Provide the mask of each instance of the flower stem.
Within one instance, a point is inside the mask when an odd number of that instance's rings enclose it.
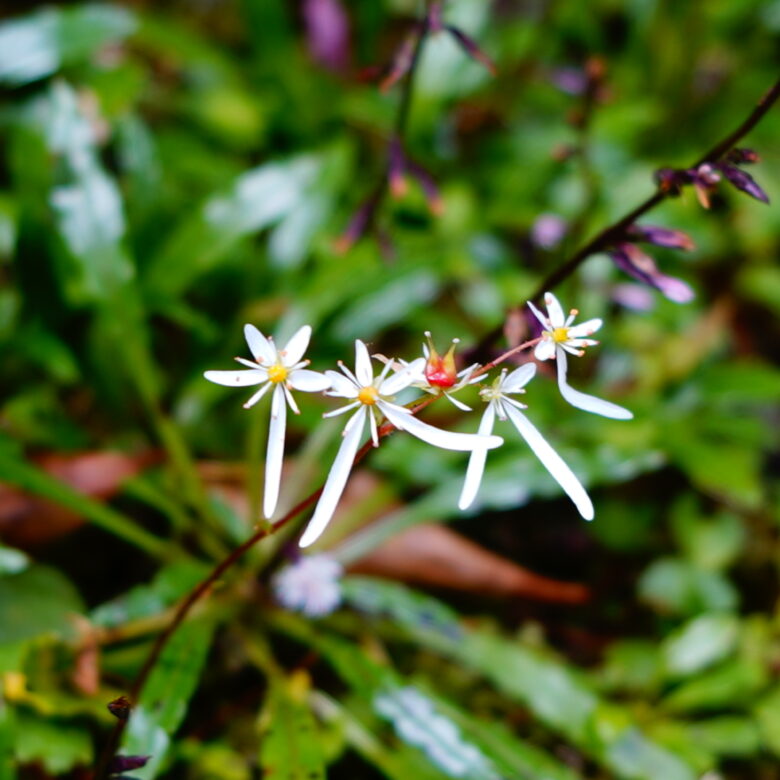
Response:
[[[539,300],[545,292],[554,288],[571,275],[590,256],[604,249],[617,240],[623,238],[626,229],[640,217],[654,208],[668,198],[671,193],[659,190],[624,216],[602,230],[560,266],[552,270],[539,284],[529,299],[533,301]],[[695,168],[705,162],[719,159],[731,149],[749,132],[753,129],[780,97],[780,79],[763,96],[749,115],[739,126],[700,157],[691,167]],[[503,322],[483,337],[474,349],[475,354],[483,353],[503,332]],[[515,307],[516,312],[522,307]]]

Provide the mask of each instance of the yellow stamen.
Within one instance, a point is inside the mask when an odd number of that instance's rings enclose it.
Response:
[[[268,379],[273,383],[280,383],[285,381],[288,375],[288,371],[282,364],[275,364],[268,369]]]
[[[569,340],[569,329],[565,327],[557,327],[552,330],[551,333],[552,340],[557,343],[564,342]]]
[[[372,386],[366,386],[361,388],[358,394],[358,400],[365,405],[375,405],[379,395],[377,389]]]

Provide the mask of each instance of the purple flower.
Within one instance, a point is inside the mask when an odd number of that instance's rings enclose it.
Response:
[[[691,250],[695,248],[693,240],[684,232],[659,226],[641,225],[635,223],[628,228],[626,232],[632,239],[642,241],[666,248],[686,250]]]
[[[723,163],[719,163],[718,168],[733,186],[754,198],[764,203],[769,204],[769,198],[762,188],[756,182],[751,175],[733,165]]]
[[[677,278],[665,275],[659,271],[654,260],[635,245],[627,243],[622,243],[611,249],[608,254],[618,267],[639,281],[656,288],[668,299],[677,303],[686,303],[693,299],[694,293],[688,284]]]
[[[305,25],[308,49],[314,61],[335,72],[344,72],[350,60],[349,37],[349,20],[340,0],[304,0],[302,13]]]
[[[558,245],[565,235],[567,230],[567,222],[561,217],[552,213],[543,213],[536,218],[531,228],[530,237],[533,244],[544,249],[553,249]]]
[[[110,763],[109,774],[120,774],[126,771],[141,768],[147,764],[151,756],[115,756]]]

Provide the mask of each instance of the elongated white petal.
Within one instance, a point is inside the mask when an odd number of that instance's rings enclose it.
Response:
[[[374,447],[378,447],[379,445],[378,427],[377,424],[376,416],[370,408],[368,413],[370,428],[371,439]]]
[[[241,364],[252,370],[260,370],[267,373],[267,368],[259,365],[256,360],[250,360],[240,357],[235,357],[234,359]]]
[[[455,398],[451,393],[445,392],[444,395],[447,399],[449,401],[457,408],[463,411],[472,411],[472,408],[468,406],[464,403]]]
[[[587,520],[592,520],[594,516],[594,509],[591,501],[584,488],[571,470],[524,414],[511,405],[506,405],[505,410],[508,416],[534,453],[575,504],[582,517]]]
[[[577,408],[609,418],[625,420],[633,418],[633,413],[618,405],[581,392],[571,387],[567,382],[567,359],[564,351],[559,349],[556,356],[558,384],[561,394],[568,403]]]
[[[281,383],[287,403],[292,410],[296,415],[301,413],[291,392],[286,383]]]
[[[544,328],[548,328],[550,324],[546,316],[542,314],[540,310],[530,301],[527,301],[527,304],[536,318]]]
[[[364,405],[351,419],[345,429],[345,434],[338,452],[333,463],[314,513],[299,543],[300,547],[307,547],[315,542],[321,535],[331,518],[340,499],[349,476],[363,433],[365,425],[367,410]]]
[[[254,326],[250,324],[246,324],[244,328],[244,334],[250,350],[257,361],[267,366],[275,364],[277,360],[277,355],[276,350],[266,337]]]
[[[547,310],[550,323],[555,328],[564,326],[566,319],[562,308],[557,298],[550,292],[545,292],[544,299]]]
[[[264,518],[270,519],[275,511],[278,498],[284,454],[284,444],[286,428],[286,415],[287,405],[285,399],[284,390],[282,384],[277,384],[272,395],[271,410],[271,416],[269,428],[265,469],[265,477],[263,507]]]
[[[355,401],[347,405],[323,414],[323,418],[329,418],[338,416],[358,407],[362,405],[360,401]]]
[[[303,325],[291,338],[287,343],[282,351],[284,354],[284,365],[289,367],[299,362],[308,348],[312,330],[309,325]]]
[[[224,370],[212,370],[204,372],[204,377],[208,380],[217,384],[225,386],[243,387],[259,384],[267,380],[267,372],[256,369],[248,370],[236,370],[232,371]]]
[[[373,370],[369,353],[364,343],[359,340],[355,340],[355,375],[359,384],[363,386],[371,385],[373,381]]]
[[[383,381],[378,389],[380,395],[387,396],[393,396],[409,386],[415,381],[420,379],[422,375],[413,367],[416,360],[412,363],[398,371]]]
[[[487,449],[478,449],[471,453],[463,486],[458,503],[459,509],[464,510],[470,506],[476,497],[484,471],[487,454]],[[478,430],[478,435],[488,435],[492,433],[495,417],[495,412],[492,403],[489,403],[483,415]]]
[[[297,390],[307,392],[318,392],[323,391],[331,387],[331,379],[324,374],[306,369],[298,369],[290,373],[288,380],[291,386]]]
[[[532,363],[528,363],[519,367],[510,373],[501,383],[500,390],[504,393],[515,393],[522,389],[535,375],[536,371],[536,365]]]
[[[472,451],[476,449],[493,449],[503,444],[503,438],[496,436],[480,436],[473,434],[445,431],[430,425],[409,414],[407,409],[384,401],[378,401],[377,405],[390,422],[397,428],[405,431],[427,443],[445,449],[459,451]]]
[[[335,397],[356,398],[359,392],[358,388],[350,379],[339,373],[331,370],[327,370],[324,375],[331,381],[330,389],[327,394]]]
[[[534,350],[534,355],[536,359],[541,361],[551,359],[555,356],[555,345],[553,341],[543,338],[536,346]]]
[[[593,334],[602,326],[603,322],[600,318],[594,318],[569,328],[568,332],[570,339],[587,337]]]
[[[273,384],[269,381],[264,385],[247,401],[243,404],[243,408],[248,409],[257,403],[266,393]]]

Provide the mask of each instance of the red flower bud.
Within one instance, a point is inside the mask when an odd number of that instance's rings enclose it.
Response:
[[[457,372],[454,355],[459,339],[454,339],[449,349],[444,356],[440,356],[433,345],[430,332],[426,332],[429,350],[428,358],[424,371],[425,378],[431,386],[446,389],[452,387],[457,381]]]

